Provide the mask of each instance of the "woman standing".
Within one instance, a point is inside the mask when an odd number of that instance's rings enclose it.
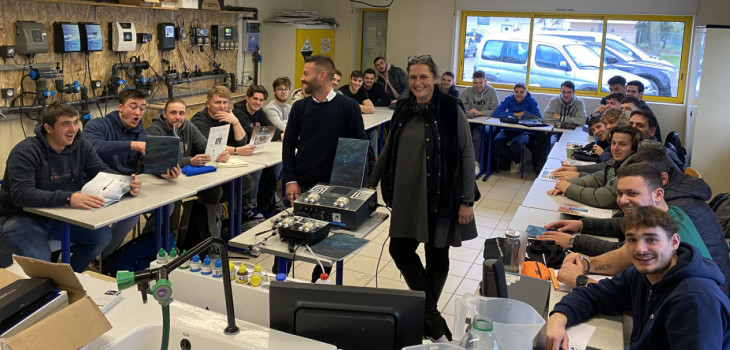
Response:
[[[451,341],[451,334],[444,319],[438,311],[437,303],[450,269],[448,251],[450,246],[461,246],[461,242],[477,236],[473,213],[475,179],[473,174],[474,154],[468,123],[464,112],[456,98],[442,93],[437,87],[439,74],[431,56],[409,57],[407,69],[411,96],[398,101],[393,116],[388,139],[368,183],[368,187],[375,187],[379,180],[384,201],[392,209],[389,252],[405,279],[410,289],[424,291],[426,296],[425,321],[424,334],[435,339],[445,336]],[[426,263],[425,268],[416,252],[419,243],[424,243]]]

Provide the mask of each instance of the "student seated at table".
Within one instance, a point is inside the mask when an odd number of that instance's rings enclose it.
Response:
[[[528,92],[524,83],[515,83],[513,90],[513,94],[505,98],[493,113],[493,117],[499,118],[505,116],[513,116],[523,120],[528,116],[535,116],[542,119],[542,115],[538,103]],[[505,157],[511,161],[510,172],[517,173],[520,171],[521,163],[521,148],[530,142],[530,132],[504,128],[496,136],[494,140],[494,145],[501,155]],[[533,165],[535,165],[537,160],[533,151]]]
[[[353,99],[358,103],[362,114],[374,114],[374,106],[363,86],[363,73],[358,70],[355,70],[351,72],[349,84],[342,86],[337,90],[343,95]],[[377,134],[376,128],[372,128],[366,131],[369,142],[369,147],[375,157],[378,155]]]
[[[623,241],[623,234],[620,230],[620,221],[628,209],[641,205],[647,205],[658,201],[649,195],[658,192],[650,189],[650,181],[645,180],[646,187],[628,187],[633,183],[622,178],[637,171],[637,167],[655,168],[661,175],[662,197],[668,206],[678,208],[685,212],[696,228],[711,257],[727,278],[721,289],[727,292],[730,288],[730,259],[728,259],[727,247],[722,229],[714,213],[707,203],[713,193],[710,188],[702,179],[691,177],[678,170],[660,148],[638,151],[619,172],[617,201],[622,211],[612,219],[603,219],[583,218],[579,220],[562,220],[548,224],[546,228],[553,230],[543,235],[541,239],[553,240],[562,246],[577,252],[592,256],[599,255],[622,246],[620,242],[610,242],[589,235],[616,237]],[[572,232],[580,232],[590,234],[573,236]]]
[[[207,138],[191,123],[186,120],[186,104],[182,99],[174,98],[167,101],[161,115],[153,119],[151,123],[146,130],[151,136],[177,136],[180,140],[180,150],[182,157],[181,168],[188,165],[197,166],[202,166],[212,161],[211,156],[205,153],[207,145]],[[222,195],[222,186],[215,186],[197,193],[197,200],[206,207],[206,211],[192,214],[198,216],[202,222],[208,222],[207,230],[212,236],[220,237],[220,218],[217,209],[219,201]],[[227,151],[223,151],[215,161],[225,163],[230,159]]]
[[[559,121],[572,123],[579,127],[585,123],[586,119],[586,112],[583,100],[575,95],[575,84],[571,81],[564,81],[561,85],[561,90],[559,95],[550,99],[548,105],[545,109],[544,116],[545,123],[552,125]]]
[[[616,180],[615,175],[617,170],[621,168],[625,161],[638,150],[638,146],[641,139],[641,135],[637,129],[627,126],[613,128],[610,134],[612,154],[614,158],[613,162],[609,162],[604,166],[604,170],[585,176],[576,179],[562,180],[555,184],[555,188],[548,191],[548,195],[563,195],[573,200],[595,207],[611,209],[618,208],[615,200],[616,196]]]
[[[27,138],[16,145],[9,154],[0,193],[0,245],[13,253],[47,261],[52,257],[47,240],[61,240],[62,222],[23,211],[22,207],[39,207],[50,208],[68,205],[85,210],[103,207],[104,200],[97,196],[79,192],[84,184],[101,172],[116,173],[101,160],[89,142],[80,136],[77,110],[63,102],[55,102],[44,109],[42,124],[35,127],[35,137]],[[70,240],[74,247],[70,262],[74,271],[81,272],[106,248],[112,238],[111,228],[105,227],[93,230],[71,225]],[[135,178],[130,184],[130,194],[136,196],[141,188],[141,181]]]
[[[637,208],[622,221],[621,228],[625,232],[627,243],[622,249],[633,266],[622,271],[615,277],[588,285],[581,281],[584,287],[575,288],[556,304],[547,322],[547,340],[546,349],[568,349],[568,339],[566,327],[582,322],[599,313],[632,312],[633,322],[630,349],[730,349],[730,301],[720,288],[724,278],[717,266],[711,261],[703,257],[697,248],[682,241],[678,233],[678,225],[670,215],[652,206]],[[567,264],[580,264],[580,256],[573,254]]]
[[[597,164],[590,164],[575,166],[562,166],[552,171],[552,175],[559,180],[566,180],[579,177],[584,176],[603,170],[607,162],[614,161],[611,152],[609,140],[610,129],[604,120],[611,118],[615,121],[621,112],[612,109],[605,111],[601,117],[591,117],[588,123],[589,127],[593,134],[596,140],[592,147],[593,152],[599,156]]]
[[[383,86],[379,84],[376,84],[376,73],[371,67],[363,71],[363,88],[367,93],[369,98],[373,102],[374,106],[385,107],[389,106],[390,101],[386,95]]]
[[[599,116],[608,109],[610,108],[607,101],[607,97],[615,93],[626,94],[626,79],[619,75],[610,77],[607,83],[608,83],[610,94],[602,98],[600,102],[598,107],[591,113],[591,116]],[[617,101],[620,103],[621,100]]]
[[[117,111],[113,111],[102,118],[91,119],[84,128],[82,135],[86,140],[90,142],[103,162],[107,164],[110,168],[123,175],[131,175],[142,171],[138,168],[145,152],[147,134],[142,125],[141,120],[146,108],[146,97],[140,90],[124,90],[119,95]],[[102,254],[103,257],[109,257],[123,242],[125,237],[139,221],[139,214],[112,224],[112,240]],[[166,170],[162,178],[175,179],[180,175],[180,167]],[[155,227],[151,224],[146,224],[142,232],[153,232]]]
[[[256,146],[248,145],[247,131],[244,128],[245,120],[240,119],[229,110],[229,100],[232,93],[224,86],[213,86],[207,92],[207,96],[204,109],[195,114],[190,121],[207,138],[210,133],[211,128],[228,124],[230,127],[226,144],[226,151],[231,155],[251,156]],[[251,190],[242,193],[243,198],[251,198],[253,190],[259,179],[246,174],[243,178],[243,189],[251,188]],[[247,213],[249,217],[255,216],[259,213]],[[262,92],[258,94],[257,98],[263,96]],[[228,190],[227,186],[224,186],[224,193]],[[253,95],[256,88],[250,89]],[[247,128],[251,128],[250,119]]]
[[[281,138],[281,135],[285,130],[291,108],[291,104],[287,103],[291,86],[291,80],[287,77],[280,77],[275,79],[272,85],[274,93],[274,100],[270,101],[263,109],[263,110],[271,124],[277,127],[278,138]]]

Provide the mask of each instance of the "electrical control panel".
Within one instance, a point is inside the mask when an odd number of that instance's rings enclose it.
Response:
[[[202,45],[206,45],[210,44],[210,34],[208,29],[204,28],[193,27],[192,29],[191,27],[192,44],[201,46]]]
[[[103,51],[103,39],[102,34],[101,25],[94,23],[83,23],[79,23],[81,43],[81,50],[86,52],[97,51]]]
[[[312,187],[308,192],[304,193],[294,201],[294,211],[319,220],[327,221],[335,225],[350,229],[356,229],[364,221],[369,218],[371,213],[376,209],[376,195],[374,190],[363,188],[357,188],[342,186],[338,186],[320,183]]]
[[[261,30],[261,23],[258,21],[246,20],[248,21],[244,21],[244,26],[245,30],[243,42],[242,46],[243,50],[251,52],[255,51],[259,51],[260,40]]]
[[[49,50],[49,46],[46,29],[43,24],[35,22],[23,21],[15,22],[16,33],[15,44],[17,54],[26,55],[30,55],[38,53],[47,53]]]
[[[175,27],[173,23],[158,23],[157,27],[158,49],[164,51],[171,50],[175,49]]]
[[[78,24],[56,22],[53,24],[54,34],[54,51],[59,53],[72,52],[80,52],[82,48],[80,32]]]
[[[136,49],[136,42],[137,32],[134,23],[130,22],[113,22],[109,24],[110,28],[109,32],[110,34],[110,49],[113,51],[132,51]]]
[[[238,41],[239,43],[238,33],[236,28],[231,26],[223,26],[213,25],[211,27],[212,49],[221,51],[226,50],[233,50],[238,49]]]

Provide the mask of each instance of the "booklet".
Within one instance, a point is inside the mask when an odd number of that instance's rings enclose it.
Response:
[[[90,194],[102,197],[105,201],[104,207],[119,201],[123,195],[130,191],[129,183],[134,179],[130,176],[100,172],[91,180],[84,185],[81,190],[81,193]]]
[[[221,126],[211,128],[208,136],[208,140],[205,153],[209,155],[212,161],[218,159],[219,155],[226,150],[227,141],[230,128],[230,124],[226,124]]]
[[[168,169],[171,169],[181,163],[180,144],[180,139],[175,136],[148,136],[146,140],[144,161],[144,174],[160,175],[165,174]]]
[[[575,160],[563,160],[561,164],[563,165],[561,166],[577,166],[586,165],[597,164],[594,162],[585,161]]]
[[[607,218],[611,218],[613,214],[613,211],[609,209],[604,209],[596,208],[580,204],[574,203],[570,203],[566,202],[559,206],[558,212],[584,217],[604,219]]]
[[[270,143],[274,136],[276,130],[276,126],[255,126],[253,129],[249,144],[255,146],[255,149],[253,153],[257,153],[261,151]]]
[[[544,181],[553,182],[559,182],[559,180],[555,178],[553,174],[552,175],[553,170],[551,169],[545,169],[547,168],[543,169],[540,176],[540,180]]]

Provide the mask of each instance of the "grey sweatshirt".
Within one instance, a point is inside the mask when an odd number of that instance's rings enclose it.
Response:
[[[562,97],[559,95],[554,97],[549,101],[548,105],[543,114],[544,122],[551,125],[560,120],[553,116],[554,112],[561,116],[561,121],[565,121],[573,123],[578,126],[582,126],[586,120],[586,112],[584,102],[579,98],[575,96],[569,104],[565,104],[562,100]]]
[[[474,114],[467,111],[474,109],[482,112],[484,117],[491,117],[494,111],[500,103],[497,96],[496,90],[488,84],[485,84],[485,90],[478,94],[473,87],[468,87],[462,92],[460,98],[464,105],[467,112],[466,115],[468,119],[474,118]]]

